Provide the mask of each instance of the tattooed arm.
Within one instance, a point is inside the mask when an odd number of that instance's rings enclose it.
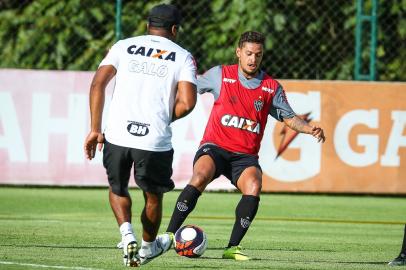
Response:
[[[313,126],[308,123],[296,115],[290,118],[284,118],[283,121],[288,127],[298,132],[303,133],[310,134],[318,140],[318,142],[323,142],[324,144],[325,138],[324,132],[322,128],[317,126]]]
[[[323,129],[317,126],[313,126],[308,123],[304,120],[297,116],[290,106],[287,100],[285,92],[282,86],[278,85],[274,96],[272,101],[272,105],[270,108],[270,115],[279,121],[284,122],[287,126],[296,131],[302,133],[310,134],[316,138],[320,142],[324,142],[325,138]]]

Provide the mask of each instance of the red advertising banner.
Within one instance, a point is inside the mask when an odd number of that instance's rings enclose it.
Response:
[[[264,172],[263,191],[336,192],[406,194],[406,83],[355,82],[339,81],[299,81],[281,80],[293,109],[304,118],[320,125],[326,130],[327,142],[319,145],[311,136],[295,133],[273,119],[269,119],[260,154],[260,163]],[[94,72],[13,70],[0,70],[0,184],[56,185],[65,186],[108,186],[102,162],[102,154],[98,152],[96,160],[88,162],[83,155],[83,141],[88,132],[89,126],[88,91]],[[191,114],[173,124],[174,168],[173,178],[177,188],[184,187],[191,175],[193,158],[203,133],[213,100],[210,94],[199,96],[197,105]],[[222,178],[210,184],[209,189],[230,189],[234,188],[226,179]],[[108,97],[104,113],[108,111]],[[106,95],[111,96],[111,86]]]

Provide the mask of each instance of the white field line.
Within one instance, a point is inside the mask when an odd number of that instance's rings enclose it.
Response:
[[[62,269],[81,270],[103,270],[101,269],[92,268],[80,267],[71,267],[67,266],[49,265],[43,265],[39,264],[23,263],[7,261],[0,261],[0,265],[12,265],[27,266],[39,268],[47,268]]]

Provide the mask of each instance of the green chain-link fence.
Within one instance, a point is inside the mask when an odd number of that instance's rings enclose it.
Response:
[[[266,52],[263,62],[263,68],[277,78],[290,79],[317,79],[354,80],[357,1],[309,0],[199,0],[195,1],[183,0],[165,1],[177,5],[182,12],[184,19],[178,42],[194,54],[198,64],[199,72],[203,72],[212,66],[235,61],[235,46],[240,34],[247,30],[256,30],[266,34]],[[146,33],[146,17],[151,7],[163,1],[121,1],[121,34],[116,32],[116,0],[0,0],[0,68],[19,68],[73,70],[95,70],[108,49],[115,41],[118,34],[123,38]],[[406,0],[378,0],[377,6],[376,65],[376,80],[385,81],[406,81]],[[360,69],[361,73],[368,72],[370,60],[369,26],[362,25],[362,35],[367,38],[362,39]],[[371,10],[372,1],[364,0],[365,13]]]

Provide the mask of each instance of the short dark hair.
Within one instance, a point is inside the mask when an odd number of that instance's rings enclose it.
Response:
[[[242,48],[245,42],[257,43],[260,44],[264,45],[265,41],[265,37],[262,33],[254,31],[248,31],[241,34],[238,44],[238,48]]]
[[[180,25],[182,19],[181,16],[180,12],[177,8],[176,6],[168,4],[159,4],[161,5],[154,6],[150,11],[148,18],[148,22],[150,26],[155,27],[169,29],[174,25]]]

